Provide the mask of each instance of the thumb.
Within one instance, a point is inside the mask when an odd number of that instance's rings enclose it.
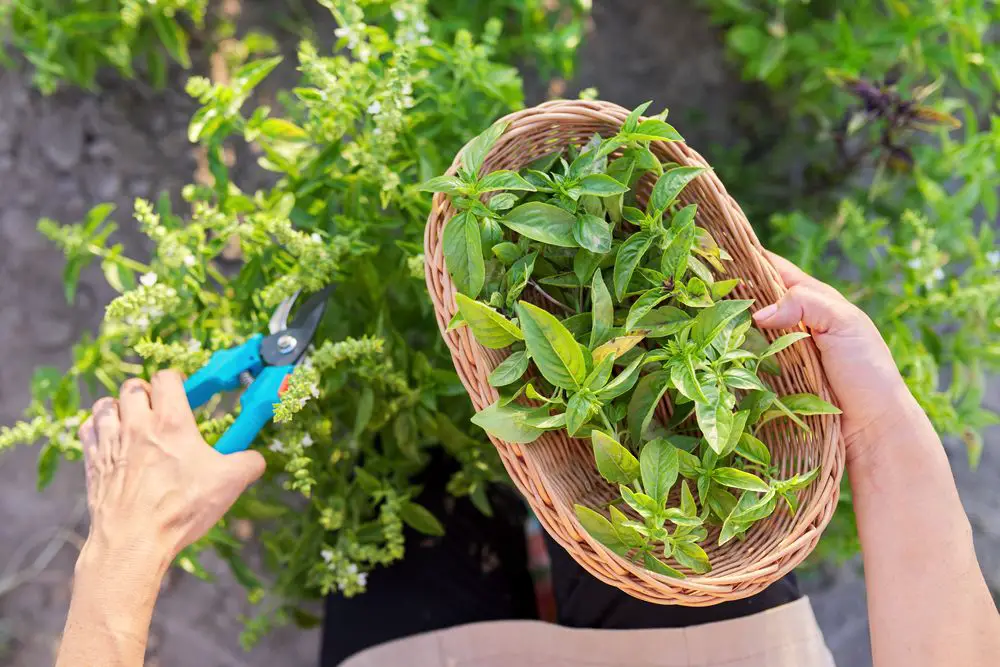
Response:
[[[227,455],[224,458],[222,481],[226,491],[227,501],[230,506],[245,490],[262,476],[266,468],[266,461],[258,451],[247,450]]]
[[[849,332],[859,324],[863,314],[838,293],[817,289],[807,284],[795,284],[774,304],[768,305],[753,314],[753,318],[760,327],[771,329],[783,329],[792,328],[801,323],[817,334],[833,334]]]

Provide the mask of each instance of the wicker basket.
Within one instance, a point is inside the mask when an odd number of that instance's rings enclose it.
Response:
[[[614,497],[614,492],[597,473],[589,441],[569,438],[563,431],[548,432],[532,444],[512,444],[490,437],[513,481],[527,499],[543,527],[591,574],[635,597],[655,603],[706,606],[754,595],[790,571],[810,553],[836,508],[844,461],[844,445],[838,416],[807,417],[812,433],[808,434],[781,418],[765,425],[762,435],[784,477],[821,465],[821,476],[802,493],[800,510],[793,516],[782,503],[771,517],[752,526],[745,541],[733,540],[719,548],[716,531],[704,545],[714,567],[711,573],[674,579],[655,574],[613,553],[585,533],[573,511],[574,502],[594,507]],[[607,102],[561,101],[548,103],[508,115],[509,127],[485,160],[484,172],[502,168],[515,169],[570,143],[582,144],[596,132],[608,136],[618,131],[628,111]],[[733,297],[756,299],[755,308],[775,302],[785,291],[779,276],[767,260],[747,219],[713,172],[705,172],[684,189],[680,198],[684,204],[698,203],[697,219],[732,256],[731,273],[743,280]],[[442,229],[454,212],[445,195],[437,194],[425,231],[426,281],[442,334],[451,352],[456,369],[477,411],[498,399],[486,376],[506,357],[505,351],[489,350],[478,344],[467,327],[444,332],[456,309],[454,286],[447,272],[442,249]],[[779,353],[782,376],[767,378],[780,395],[807,391],[833,401],[814,344],[807,339]],[[650,148],[664,162],[708,166],[702,157],[683,143],[655,142]],[[639,199],[649,194],[650,183],[639,184]]]

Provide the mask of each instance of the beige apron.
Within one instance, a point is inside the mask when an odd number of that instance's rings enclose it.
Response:
[[[644,630],[599,630],[566,628],[538,621],[502,621],[472,624],[418,635],[371,648],[348,659],[341,667],[568,667],[572,666],[603,667],[626,665],[633,667],[836,667],[806,597],[797,601],[747,617],[678,629]]]

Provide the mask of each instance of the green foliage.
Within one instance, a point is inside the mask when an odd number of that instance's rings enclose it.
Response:
[[[15,0],[0,7],[0,31],[14,48],[21,53],[33,69],[33,83],[44,93],[50,94],[64,81],[93,90],[98,70],[113,66],[122,76],[134,77],[136,66],[144,67],[149,80],[156,86],[164,85],[168,59],[186,68],[191,65],[188,46],[192,32],[203,29],[208,0],[160,0],[153,2],[137,0]]]
[[[751,300],[721,300],[739,281],[727,278],[722,289],[716,289],[716,275],[724,275],[729,256],[695,220],[696,206],[676,203],[684,187],[705,170],[636,159],[649,154],[650,140],[680,140],[678,133],[658,118],[639,121],[644,106],[632,113],[616,136],[598,137],[530,166],[520,175],[504,170],[481,174],[481,163],[506,126],[494,125],[468,143],[455,177],[434,177],[422,189],[447,193],[457,211],[444,227],[463,226],[454,243],[443,242],[444,261],[460,292],[455,299],[462,321],[485,348],[512,348],[511,356],[489,376],[495,386],[522,385],[478,413],[472,421],[498,439],[528,444],[552,429],[591,439],[597,472],[620,490],[609,519],[589,507],[576,507],[577,517],[592,536],[613,551],[667,576],[706,573],[712,566],[700,543],[710,540],[708,526],[719,526],[719,544],[738,537],[777,509],[780,497],[793,513],[798,507],[797,495],[819,472],[779,480],[768,449],[755,435],[771,419],[787,418],[809,431],[801,416],[839,413],[839,409],[808,393],[778,398],[756,374],[762,362],[805,336],[800,333],[787,334],[755,353],[746,348]],[[574,269],[582,253],[594,260],[593,278],[583,281]],[[646,203],[636,199],[636,184],[646,175],[657,178]],[[656,417],[656,409],[666,395],[675,414],[666,424]],[[480,280],[468,282],[470,259],[475,259]],[[599,266],[607,268],[615,288],[613,297]],[[617,222],[609,212],[608,201],[624,215]],[[535,408],[517,401],[523,397],[542,403]],[[687,480],[676,494],[671,494],[680,476]],[[747,395],[747,405],[738,405],[737,391]],[[518,267],[521,256],[532,258],[525,268]],[[628,175],[624,183],[609,174]],[[687,482],[698,490],[697,503]],[[503,208],[492,204],[500,196]]]
[[[339,25],[335,55],[323,55],[307,41],[299,49],[300,85],[283,97],[280,115],[265,107],[246,112],[242,105],[278,60],[260,60],[237,67],[225,87],[194,76],[187,88],[201,103],[188,132],[207,149],[213,183],[186,186],[189,216],[172,211],[169,200],[136,202],[135,218],[154,248],[148,264],[127,257],[122,247],[108,245],[110,207],[98,207],[80,225],[64,226],[44,220],[39,228],[67,253],[67,295],[72,298],[77,278],[87,263],[101,262],[106,279],[121,295],[110,304],[97,338],[81,340],[68,373],[40,372],[26,421],[0,432],[0,449],[43,440],[40,481],[48,480],[61,454],[79,456],[80,386],[112,393],[123,379],[166,366],[196,369],[208,354],[265,330],[273,305],[296,290],[335,284],[335,291],[306,362],[297,368],[277,409],[275,424],[262,433],[259,443],[269,465],[264,480],[238,502],[224,522],[178,558],[179,567],[203,577],[198,554],[211,547],[223,557],[259,607],[244,637],[249,644],[274,623],[308,620],[295,603],[332,592],[353,595],[364,591],[368,571],[404,556],[404,524],[431,535],[441,533],[439,520],[413,501],[420,490],[419,475],[431,457],[442,449],[459,464],[447,490],[489,513],[486,485],[505,479],[494,447],[468,422],[473,413],[439,333],[423,279],[422,237],[430,203],[417,184],[444,170],[464,143],[492,119],[522,106],[521,80],[514,68],[496,61],[501,22],[488,21],[479,40],[453,16],[447,28],[434,22],[420,0],[367,3],[325,1]],[[274,173],[274,186],[261,192],[242,192],[222,158],[223,145],[242,139],[252,143],[262,167]],[[241,518],[259,522],[265,569],[257,573],[247,567],[230,525]],[[231,403],[214,401],[198,411],[199,428],[212,443],[233,420]],[[236,268],[219,260],[231,241],[239,246],[243,262]]]
[[[747,78],[763,82],[772,90],[773,116],[784,119],[772,146],[751,158],[749,152],[737,152],[712,162],[775,249],[844,292],[871,316],[883,333],[910,388],[943,436],[959,438],[967,445],[970,465],[976,465],[982,450],[982,429],[999,421],[983,404],[986,374],[1000,368],[1000,253],[995,234],[1000,186],[1000,121],[994,104],[1000,87],[1000,47],[989,31],[1000,21],[1000,5],[992,2],[913,2],[870,0],[846,3],[829,0],[702,0],[726,31],[726,44]],[[857,551],[849,500],[842,505],[843,517],[834,521],[820,552],[846,558]]]

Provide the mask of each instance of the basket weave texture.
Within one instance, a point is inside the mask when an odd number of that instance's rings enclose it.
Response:
[[[812,433],[804,432],[785,419],[770,421],[758,435],[770,448],[781,479],[820,466],[820,476],[801,493],[799,511],[793,515],[782,502],[771,517],[752,526],[744,541],[733,540],[720,547],[717,543],[718,529],[713,529],[704,547],[714,565],[711,572],[700,576],[689,571],[683,580],[657,575],[611,552],[585,532],[574,514],[575,502],[598,509],[616,493],[598,474],[589,440],[569,438],[564,431],[548,431],[530,445],[513,444],[491,437],[512,480],[529,503],[544,529],[584,568],[599,579],[635,597],[655,603],[706,606],[755,595],[800,564],[814,548],[836,508],[845,456],[838,415],[805,417]],[[618,105],[597,101],[555,101],[510,114],[505,119],[510,125],[486,158],[482,173],[500,169],[516,169],[571,144],[583,145],[595,132],[608,137],[619,130],[628,112]],[[742,280],[732,298],[755,299],[754,310],[776,301],[786,289],[769,261],[745,216],[713,171],[706,171],[685,188],[680,197],[683,204],[697,203],[697,224],[707,229],[732,257],[728,273]],[[446,268],[442,247],[443,228],[455,212],[446,196],[437,193],[425,232],[426,281],[441,332],[451,352],[454,365],[477,411],[498,400],[497,391],[487,383],[487,375],[506,357],[507,351],[482,348],[466,326],[446,333],[448,323],[456,311],[455,288]],[[812,340],[806,339],[778,353],[782,375],[765,377],[779,395],[809,392],[834,401]],[[662,161],[695,166],[709,166],[699,154],[681,142],[654,142],[650,148]],[[638,187],[639,200],[647,196],[652,183],[647,181]],[[671,409],[665,400],[660,412],[667,415]],[[773,340],[784,331],[764,332]],[[458,170],[458,157],[448,173]]]

